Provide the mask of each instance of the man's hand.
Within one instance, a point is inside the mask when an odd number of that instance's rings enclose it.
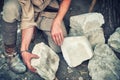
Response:
[[[61,24],[66,13],[70,5],[71,0],[62,0],[62,2],[61,2],[59,10],[56,17],[53,22],[51,30],[51,36],[56,44],[60,46],[61,45],[62,45],[64,37],[63,35],[63,31],[61,25]]]
[[[61,25],[61,21],[57,19],[56,18],[53,22],[51,30],[51,36],[53,40],[56,44],[60,46],[63,42],[64,36],[63,35],[63,31]]]
[[[22,54],[22,57],[24,62],[27,66],[30,71],[35,72],[37,70],[35,69],[31,66],[31,62],[30,64],[32,58],[39,58],[37,55],[29,53],[30,52],[25,51],[25,52],[20,53]]]

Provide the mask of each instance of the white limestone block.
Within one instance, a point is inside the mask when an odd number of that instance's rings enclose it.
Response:
[[[67,37],[65,38],[61,47],[61,48],[63,55],[64,58],[70,67],[75,67],[79,65],[84,61],[89,59],[93,56],[93,52],[90,44],[88,40],[85,36],[79,36],[77,37]]]
[[[80,28],[84,31],[84,33],[88,32],[94,29],[98,29],[101,28],[102,24],[104,24],[104,19],[102,14],[100,13],[87,13],[85,14],[73,16],[70,18],[70,27],[73,28],[79,27]]]
[[[32,53],[37,55],[41,58],[37,59],[32,59],[31,61],[31,65],[36,69],[38,74],[43,78],[46,80],[51,80],[55,79],[55,75],[58,68],[59,62],[59,56],[51,49],[46,45],[43,43],[39,43],[38,45],[37,43],[33,49]]]

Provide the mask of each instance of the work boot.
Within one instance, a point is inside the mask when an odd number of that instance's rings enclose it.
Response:
[[[26,66],[24,65],[23,62],[20,60],[20,57],[19,54],[17,54],[17,52],[13,48],[8,48],[8,52],[5,51],[4,54],[7,60],[7,63],[8,63],[9,68],[11,69],[12,71],[16,73],[24,73],[26,71]],[[10,52],[11,50],[12,52]],[[9,53],[10,52],[10,53]]]
[[[19,54],[18,56],[16,48],[17,34],[17,29],[18,29],[17,25],[17,21],[16,21],[12,23],[7,22],[2,19],[1,18],[2,26],[2,35],[4,47],[4,53],[6,57],[8,64],[11,70],[15,72],[16,73],[24,73],[26,71],[26,67],[22,62],[20,59]]]

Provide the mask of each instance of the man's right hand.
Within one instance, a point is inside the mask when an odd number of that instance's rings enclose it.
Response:
[[[36,72],[36,68],[35,70],[31,65],[31,59],[34,58],[39,58],[37,55],[29,53],[30,52],[25,51],[21,53],[24,63],[25,63],[30,71],[35,72]]]

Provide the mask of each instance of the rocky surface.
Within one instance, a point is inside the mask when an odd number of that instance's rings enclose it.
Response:
[[[90,73],[88,73],[92,76],[92,80],[120,80],[120,61],[116,56],[115,54],[110,47],[106,44],[100,44],[96,45],[94,52],[94,57],[89,61],[88,68]]]
[[[119,26],[113,34],[112,34],[108,40],[108,43],[112,49],[119,53],[120,53],[120,28]]]

